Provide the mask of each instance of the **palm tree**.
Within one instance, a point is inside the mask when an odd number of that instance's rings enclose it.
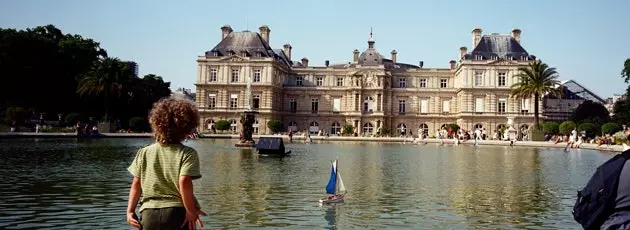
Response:
[[[127,64],[116,58],[107,57],[96,62],[91,70],[87,72],[79,82],[77,92],[80,96],[89,95],[103,96],[105,113],[103,120],[105,121],[109,121],[109,101],[110,97],[121,97],[122,87],[132,79],[133,75]]]
[[[536,61],[529,63],[527,67],[518,67],[519,73],[515,76],[519,77],[519,81],[511,86],[511,96],[519,98],[529,98],[534,97],[535,107],[534,105],[535,125],[536,130],[539,130],[539,102],[541,99],[542,95],[551,94],[561,98],[562,92],[560,87],[560,82],[557,80],[558,74],[555,68],[549,66],[537,59]]]

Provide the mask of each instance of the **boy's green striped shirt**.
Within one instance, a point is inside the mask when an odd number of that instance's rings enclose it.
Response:
[[[138,150],[135,158],[127,170],[133,175],[140,178],[142,190],[142,203],[140,211],[150,208],[184,207],[179,189],[179,185],[178,181],[180,176],[191,176],[193,180],[201,177],[199,159],[196,150],[187,146],[181,144],[161,145],[158,142]],[[195,197],[195,202],[199,208],[199,205]]]

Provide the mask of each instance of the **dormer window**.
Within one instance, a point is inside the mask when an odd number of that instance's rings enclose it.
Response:
[[[216,56],[214,57],[218,56],[218,51],[212,51],[212,56]]]
[[[513,60],[513,57],[511,56],[506,56],[506,60]]]
[[[257,51],[256,53],[256,57],[262,57],[262,51]]]
[[[234,54],[235,56],[235,52],[232,50],[231,49],[228,53],[233,56]]]
[[[475,60],[483,60],[483,57],[480,55],[475,55]]]
[[[247,53],[248,52],[244,51],[239,52],[241,53],[241,56],[246,57],[247,57]]]
[[[528,57],[526,56],[522,56],[522,60],[523,60],[527,61],[528,59]]]

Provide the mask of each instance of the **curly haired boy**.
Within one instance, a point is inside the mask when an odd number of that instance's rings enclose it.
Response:
[[[197,128],[199,121],[199,115],[196,106],[191,102],[184,99],[166,98],[155,103],[149,115],[149,120],[155,137],[156,143],[140,149],[128,170],[134,176],[131,186],[127,210],[127,222],[130,226],[140,229],[196,229],[198,223],[203,228],[203,224],[199,219],[199,215],[207,215],[200,210],[199,204],[193,194],[193,187],[192,180],[201,178],[199,160],[196,150],[181,143]],[[140,211],[142,219],[138,219],[135,212],[138,201],[141,195],[143,195]]]

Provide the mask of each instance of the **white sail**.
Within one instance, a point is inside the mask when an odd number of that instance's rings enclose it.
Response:
[[[338,181],[338,186],[339,192],[344,193],[346,192],[346,189],[341,177],[341,176],[337,171],[337,176],[338,178],[337,183]]]

